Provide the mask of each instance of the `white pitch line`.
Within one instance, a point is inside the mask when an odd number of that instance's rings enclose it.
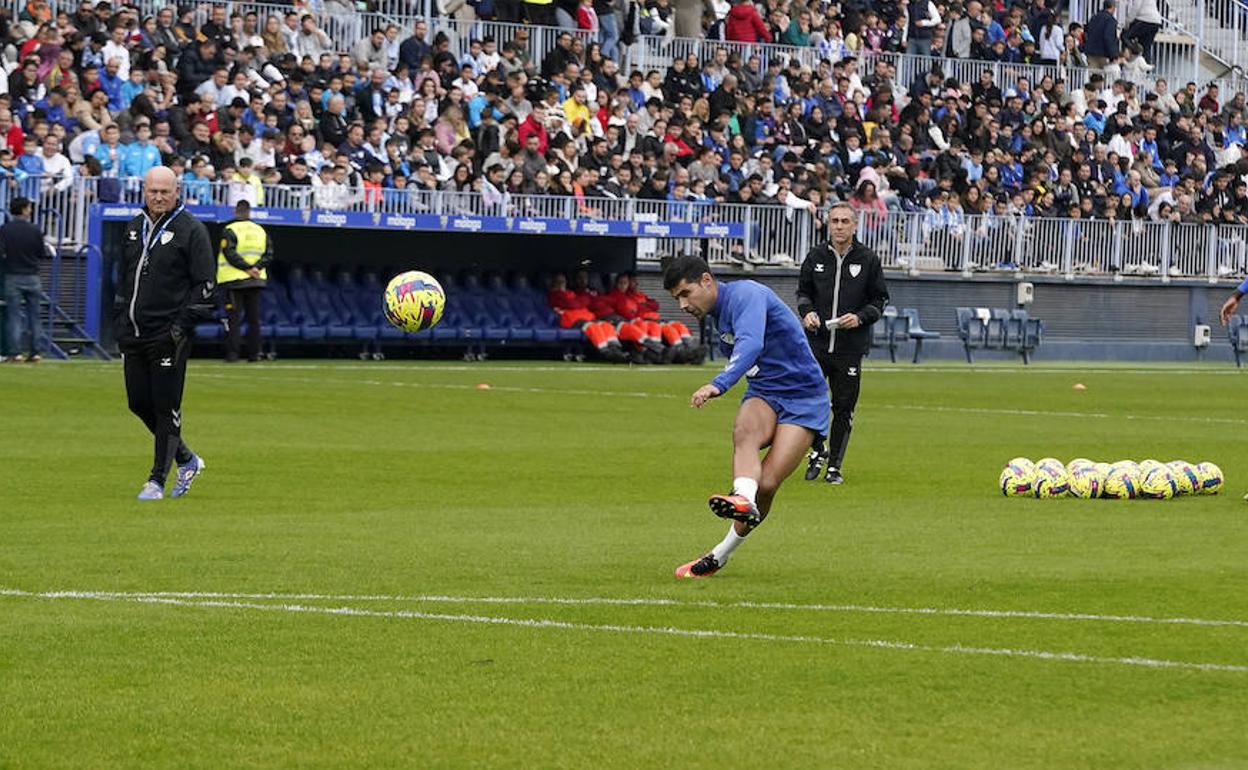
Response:
[[[152,596],[112,597],[64,592],[44,593],[17,592],[6,590],[5,595],[49,599],[77,598],[90,600],[310,614],[375,618],[392,618],[611,633],[662,635],[678,637],[774,642],[883,649],[948,654],[1010,657],[1053,661],[1213,672],[1248,673],[1247,665],[1168,660],[1142,657],[1108,657],[1069,652],[968,646],[959,644],[943,646],[889,640],[851,639],[653,626],[577,623],[547,619],[522,619],[492,616],[434,613],[406,610],[382,611],[343,607],[324,607],[290,604],[260,604],[249,602],[217,600],[193,600]]]
[[[824,612],[1071,621],[1114,623],[1248,628],[1248,620],[1009,610],[923,607],[895,607],[843,604],[811,604],[749,601],[726,602],[656,598],[491,596],[281,593],[202,592],[170,591],[133,592],[63,590],[43,592],[37,595],[47,598],[92,598],[121,600],[143,598],[276,600],[285,601],[344,601],[524,605],[601,606],[641,606],[710,609],[757,609]],[[26,597],[34,594],[18,589],[0,588],[0,596]]]

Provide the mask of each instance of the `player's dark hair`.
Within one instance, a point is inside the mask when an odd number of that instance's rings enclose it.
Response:
[[[664,271],[664,289],[670,291],[683,281],[694,283],[699,282],[703,274],[707,274],[711,272],[707,262],[700,257],[689,255],[683,255],[674,258]]]

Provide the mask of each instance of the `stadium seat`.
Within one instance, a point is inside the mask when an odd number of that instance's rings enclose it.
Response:
[[[1007,348],[1008,327],[1010,319],[1010,311],[1003,308],[992,308],[985,328],[985,348]]]
[[[900,311],[900,315],[895,321],[895,327],[904,324],[904,334],[914,341],[915,347],[912,363],[918,364],[920,360],[923,342],[929,339],[940,339],[940,332],[928,331],[922,327],[917,309],[905,308]]]
[[[958,307],[955,311],[956,315],[958,335],[963,345],[968,363],[973,363],[973,349],[986,347],[986,325],[973,308],[966,307]]]
[[[886,305],[879,321],[873,325],[870,343],[871,348],[882,347],[888,350],[891,362],[896,363],[896,348],[892,325],[898,314],[897,308],[892,305]]]
[[[1043,322],[1038,319],[1029,318],[1027,311],[1023,309],[1017,309],[1011,313],[1010,324],[1017,327],[1017,336],[1012,349],[1016,350],[1022,355],[1024,364],[1030,364],[1031,353],[1041,344],[1043,333]]]

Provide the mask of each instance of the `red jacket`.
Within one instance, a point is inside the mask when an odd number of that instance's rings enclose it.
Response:
[[[772,38],[764,22],[752,2],[741,2],[730,9],[727,15],[725,25],[725,37],[730,41],[752,43],[762,42],[771,43]]]
[[[558,311],[578,309],[582,309],[587,307],[587,303],[575,293],[572,290],[551,290],[547,296],[547,302],[550,307]]]
[[[613,288],[604,298],[611,303],[615,315],[630,320],[641,318],[657,318],[658,303],[640,292],[619,291]]]
[[[534,114],[530,113],[518,128],[518,138],[520,146],[524,147],[528,136],[535,133],[539,138],[539,146],[538,151],[544,156],[548,147],[548,135],[543,125],[536,120]]]

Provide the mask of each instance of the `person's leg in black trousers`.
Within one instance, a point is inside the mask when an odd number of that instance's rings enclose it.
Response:
[[[855,355],[833,355],[832,360],[832,372],[829,378],[831,390],[832,419],[827,466],[825,481],[832,483],[844,483],[840,473],[852,430],[854,411],[860,394],[861,366],[861,356]]]
[[[265,291],[260,288],[245,288],[245,290],[235,292],[242,296],[242,305],[246,312],[247,320],[247,361],[260,361],[260,292]]]
[[[141,419],[154,438],[154,460],[149,480],[163,487],[173,461],[186,464],[194,455],[181,439],[181,405],[190,341],[183,338],[172,357],[149,356],[146,351],[126,352],[123,357],[124,376],[130,410]]]
[[[225,347],[226,351],[225,356],[226,363],[239,361],[241,329],[244,310],[243,304],[240,300],[240,290],[225,290],[225,309],[227,317],[226,342]]]
[[[825,481],[838,484],[844,482],[840,472],[852,428],[853,414],[858,399],[861,371],[861,356],[856,354],[846,355],[830,354],[825,351],[816,351],[816,357],[830,386],[832,415],[830,437],[816,436],[813,442],[805,476],[806,480],[813,480],[818,477],[821,463],[827,462]]]

